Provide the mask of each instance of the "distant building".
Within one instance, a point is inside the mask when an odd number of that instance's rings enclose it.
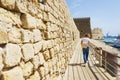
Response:
[[[89,33],[92,38],[92,35],[90,23],[90,17],[85,17],[87,18],[74,18],[74,21],[77,27],[80,32],[80,37],[83,37],[85,33]]]
[[[93,39],[97,39],[98,40],[103,39],[103,36],[102,29],[98,28],[94,28],[92,31],[92,37]]]

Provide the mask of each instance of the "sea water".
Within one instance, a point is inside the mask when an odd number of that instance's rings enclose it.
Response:
[[[107,43],[105,44],[112,46],[110,45],[115,43],[115,40],[117,40],[117,37],[104,37],[103,42]],[[117,48],[119,51],[120,49],[120,47],[114,47]],[[117,42],[117,44],[120,44],[120,42]]]

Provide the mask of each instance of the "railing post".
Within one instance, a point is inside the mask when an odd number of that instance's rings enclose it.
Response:
[[[107,69],[107,53],[105,51],[105,72]]]
[[[99,65],[102,66],[102,48],[100,46],[100,54]]]

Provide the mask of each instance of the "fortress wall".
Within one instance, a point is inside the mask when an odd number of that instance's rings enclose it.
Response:
[[[79,33],[70,14],[66,4],[65,0],[0,0],[0,80],[53,80],[63,73],[64,73],[65,70],[68,62],[73,54],[74,49],[77,41],[78,41],[79,37]]]

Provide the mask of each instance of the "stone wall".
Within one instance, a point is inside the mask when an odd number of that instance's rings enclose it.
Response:
[[[76,41],[79,39],[79,33],[70,14],[66,5],[66,4],[65,0],[0,0],[0,80],[54,80],[65,71],[67,64],[69,61],[73,53]]]

